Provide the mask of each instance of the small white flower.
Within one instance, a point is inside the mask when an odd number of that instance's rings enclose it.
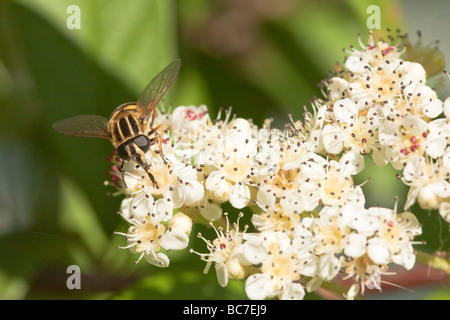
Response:
[[[326,280],[331,280],[336,276],[340,269],[340,262],[337,255],[343,252],[344,249],[348,242],[347,238],[351,231],[349,225],[351,221],[350,211],[339,211],[334,207],[329,207],[327,206],[322,209],[312,225],[311,228],[314,237],[318,243],[314,248],[314,252],[319,258],[319,272],[321,277]]]
[[[442,156],[446,150],[447,144],[447,140],[450,136],[450,122],[446,119],[437,119],[432,121],[428,125],[429,132],[427,135],[426,145],[425,147],[427,155],[435,159]]]
[[[249,203],[251,196],[249,185],[251,181],[251,175],[254,165],[254,158],[257,153],[257,141],[252,135],[251,125],[247,121],[239,118],[230,122],[227,126],[223,148],[217,152],[222,154],[215,159],[215,168],[208,176],[205,182],[205,188],[220,202],[229,201],[233,207],[240,209],[244,207]]]
[[[198,107],[194,106],[179,106],[175,108],[171,116],[171,127],[172,131],[179,130],[185,130],[191,134],[199,130],[210,121],[208,110],[205,104]]]
[[[217,237],[212,242],[206,239],[200,234],[197,236],[204,240],[210,253],[199,253],[192,250],[190,251],[199,255],[203,261],[208,262],[203,272],[206,274],[209,270],[212,264],[214,263],[218,282],[223,287],[227,286],[229,278],[234,279],[243,279],[245,275],[245,271],[244,266],[251,264],[243,258],[242,251],[243,235],[245,234],[247,227],[246,225],[243,232],[239,231],[239,219],[244,215],[240,213],[237,221],[234,225],[234,229],[230,229],[228,215],[225,214],[227,224],[225,232],[224,232],[222,227],[217,228],[211,223],[216,233]]]
[[[400,125],[394,121],[387,121],[381,124],[379,130],[379,138],[381,145],[385,146],[387,158],[396,169],[401,169],[409,157],[414,156],[420,156],[424,154],[428,132],[428,124],[421,118],[407,114],[403,117],[401,117],[401,123]]]
[[[416,97],[413,105],[415,110],[421,110],[422,114],[430,118],[435,118],[440,115],[443,111],[444,104],[441,100],[437,98],[436,92],[432,89],[424,84],[420,84],[416,90],[414,98]]]
[[[350,202],[345,204],[342,208],[342,210],[349,219],[351,219],[349,226],[353,229],[359,234],[367,238],[373,235],[378,230],[379,226],[379,222],[378,215],[370,209],[365,209],[362,203]]]
[[[260,272],[249,276],[246,281],[245,288],[248,297],[253,300],[259,300],[269,298],[292,299],[303,299],[305,292],[303,287],[299,282],[302,265],[302,260],[292,242],[287,235],[281,232],[264,232],[247,240],[244,244],[243,253],[247,260],[254,264],[261,264]]]
[[[327,96],[330,101],[331,104],[333,104],[338,100],[342,99],[346,94],[349,84],[345,79],[338,77],[333,77],[328,81],[324,83],[327,89],[325,93],[324,91],[324,96]],[[355,57],[350,57],[347,61],[350,65],[354,62],[358,63],[359,62],[359,58]],[[354,61],[349,61],[349,60],[353,60]]]
[[[412,246],[414,236],[421,234],[421,228],[416,217],[412,213],[408,212],[397,214],[395,209],[393,210],[382,208],[370,208],[370,210],[378,215],[380,223],[379,228],[374,237],[370,238],[368,241],[367,253],[371,260],[378,264],[387,264],[391,262],[401,265],[408,270],[412,268],[415,262],[415,255]]]
[[[354,48],[348,53],[352,54],[346,60],[345,66],[350,72],[359,74],[360,73],[366,73],[368,68],[378,65],[388,59],[390,61],[395,61],[399,59],[404,50],[402,50],[400,45],[394,46],[390,44],[383,41],[380,41],[376,43],[373,40],[373,36],[370,32],[368,39],[368,44],[366,45],[363,44],[360,38],[358,38],[359,45],[361,46],[362,50],[358,50]]]
[[[164,197],[173,201],[174,208],[179,208],[185,205],[191,206],[198,204],[203,197],[204,189],[203,184],[199,183],[198,179],[197,170],[191,166],[181,163],[174,159],[168,156],[171,160],[169,164],[164,163],[160,156],[147,152],[146,159],[151,166],[150,170],[158,185],[158,188],[155,188],[152,182],[143,168],[130,161],[125,163],[123,167],[124,174],[123,174],[126,185],[126,193],[130,194],[139,193],[143,193],[151,195],[154,197]]]
[[[127,198],[123,199],[121,203],[120,212],[124,219],[129,219],[136,218],[142,219],[151,212],[155,204],[155,200],[150,194],[143,192],[138,192],[133,195],[129,195]],[[165,211],[171,210],[171,204],[166,201],[159,201],[158,204],[165,207],[164,210]]]
[[[423,209],[435,210],[440,208],[441,203],[447,202],[450,197],[450,185],[448,181],[450,174],[449,168],[444,165],[444,160],[440,158],[435,161],[429,160],[423,157],[413,157],[407,160],[403,173],[403,182],[410,187],[405,205],[405,210],[407,210],[415,203],[416,199],[418,203]]]
[[[393,275],[398,273],[387,272],[389,266],[385,265],[377,265],[366,255],[356,258],[341,257],[341,263],[344,268],[345,275],[342,280],[346,280],[350,278],[354,278],[355,282],[344,296],[347,299],[354,299],[361,289],[361,294],[365,294],[365,288],[374,289],[381,291],[381,275]]]
[[[265,191],[270,190],[278,197],[284,196],[287,190],[294,190],[303,194],[298,196],[303,198],[298,201],[302,201],[305,206],[303,210],[313,210],[320,199],[307,199],[307,195],[311,194],[316,195],[317,187],[310,184],[303,179],[300,168],[302,163],[310,159],[313,155],[312,151],[317,146],[301,140],[299,131],[295,131],[297,136],[293,137],[287,136],[286,137],[280,136],[278,144],[271,149],[265,156],[268,160],[264,167],[265,170],[260,170],[262,164],[258,159],[263,158],[257,156],[257,162],[254,178],[255,184],[259,186],[259,190]],[[258,155],[261,155],[261,146],[258,149]]]
[[[359,108],[348,97],[334,102],[333,109],[334,121],[324,126],[322,134],[324,146],[327,151],[334,154],[340,153],[343,149],[346,150],[358,151],[362,154],[366,154],[377,147],[377,138],[378,118],[373,115],[374,108],[360,113]]]
[[[258,231],[280,231],[289,234],[296,228],[296,226],[300,221],[300,214],[306,209],[302,204],[302,197],[300,196],[300,192],[293,190],[288,190],[282,198],[278,200],[270,190],[259,189],[256,202],[261,208],[262,212],[252,216],[252,222]]]
[[[305,180],[319,187],[319,192],[315,193],[313,198],[320,198],[323,204],[332,206],[337,205],[342,205],[349,201],[354,201],[364,203],[365,199],[360,186],[354,185],[351,175],[358,173],[364,166],[363,158],[358,152],[348,152],[337,162],[333,160],[329,161],[320,157],[314,157],[314,161],[307,161],[302,164],[301,169],[301,173]]]
[[[349,82],[348,93],[351,100],[357,105],[359,110],[374,106],[376,104],[380,104],[399,95],[404,86],[400,85],[404,76],[403,70],[405,63],[399,59],[385,59],[385,60],[372,65],[367,63],[364,67],[364,71],[359,73],[352,73]]]
[[[173,207],[170,202],[165,199],[159,199],[149,207],[146,201],[137,203],[130,207],[127,202],[123,207],[124,211],[129,211],[121,213],[122,217],[131,225],[127,233],[115,232],[118,234],[125,236],[128,242],[128,246],[120,248],[128,248],[135,253],[141,253],[136,263],[144,257],[150,263],[156,266],[165,267],[169,266],[169,259],[167,255],[161,251],[162,248],[166,250],[181,250],[187,247],[189,240],[186,225],[175,222],[171,223]],[[149,210],[147,214],[142,215],[146,210]],[[169,227],[166,225],[169,221]],[[145,207],[144,211],[141,207]]]
[[[413,62],[405,61],[399,71],[402,76],[402,80],[399,84],[401,85],[403,90],[405,94],[413,94],[418,86],[423,85],[426,81],[426,72],[424,68],[421,64]]]

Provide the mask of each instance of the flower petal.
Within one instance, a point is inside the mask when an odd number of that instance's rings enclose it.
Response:
[[[280,298],[282,300],[302,300],[305,294],[305,293],[304,289],[302,285],[298,283],[291,283],[288,287],[288,289],[283,290],[283,291]]]
[[[263,239],[260,237],[255,237],[248,239],[243,245],[243,254],[245,258],[245,260],[253,264],[258,264],[262,262],[266,259],[267,255],[267,252],[263,242]]]
[[[243,183],[240,182],[235,184],[230,188],[229,201],[233,207],[237,209],[241,209],[245,207],[249,202],[251,198],[250,190],[248,186]]]
[[[431,118],[434,118],[441,114],[443,110],[443,103],[440,99],[434,98],[429,100],[431,101],[426,105],[423,108],[423,113],[427,116]]]
[[[367,249],[368,255],[369,257],[374,263],[379,264],[386,264],[390,262],[389,259],[390,256],[388,248],[377,238],[373,238],[368,240],[369,245]]]
[[[340,262],[338,258],[332,253],[328,253],[321,256],[319,261],[319,265],[320,275],[324,280],[331,280],[338,274],[340,267],[339,269]]]
[[[216,263],[215,266],[216,274],[218,282],[221,287],[226,287],[228,282],[228,272],[225,263],[221,262],[222,263]]]
[[[161,246],[168,250],[180,250],[185,249],[188,245],[189,241],[189,237],[180,229],[173,228],[168,232],[163,235],[160,241]]]
[[[346,237],[346,245],[344,251],[344,253],[348,256],[353,258],[357,258],[363,255],[366,251],[366,238],[362,235],[354,233],[352,233]]]
[[[356,55],[350,55],[345,62],[345,66],[350,72],[355,73],[361,73],[365,72],[366,68],[367,64],[368,65],[367,61]]]
[[[214,203],[210,203],[206,200],[199,208],[200,213],[206,220],[211,221],[215,221],[221,218],[222,216],[222,209],[218,204]]]
[[[337,125],[329,124],[331,125],[325,125],[322,132],[322,136],[324,147],[326,151],[333,154],[337,154],[341,152],[343,147],[343,143],[345,139],[345,135],[343,133],[342,129]]]
[[[355,122],[358,114],[358,109],[354,103],[353,102],[353,101],[348,98],[344,98],[335,102],[333,106],[333,112],[336,119],[337,120],[343,122],[347,124],[350,124]]]
[[[255,274],[248,277],[245,284],[245,290],[247,295],[249,299],[254,300],[262,300],[272,295],[272,292],[270,284],[270,276],[265,274]]]
[[[168,267],[170,262],[170,261],[166,254],[165,254],[161,252],[157,252],[159,253],[154,253],[146,254],[144,257],[147,261],[148,262],[153,265],[159,267]]]

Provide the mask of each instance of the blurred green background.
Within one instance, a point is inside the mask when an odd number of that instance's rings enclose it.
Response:
[[[367,36],[367,6],[375,4],[381,8],[381,27],[408,32],[413,43],[417,40],[416,31],[422,30],[422,44],[435,46],[434,41],[439,40],[439,50],[450,58],[449,18],[450,7],[447,1],[396,1],[222,0],[0,0],[0,299],[245,299],[242,281],[230,281],[227,288],[218,287],[214,269],[207,275],[202,274],[204,263],[188,250],[170,254],[171,266],[167,269],[159,269],[143,261],[136,266],[132,262],[138,257],[116,247],[125,244],[123,237],[113,235],[113,231],[125,231],[127,227],[116,213],[122,198],[107,195],[113,188],[103,186],[110,164],[104,159],[113,152],[110,142],[97,139],[85,139],[62,136],[53,131],[52,124],[57,120],[81,114],[109,115],[121,103],[133,101],[151,78],[168,63],[178,57],[182,59],[182,68],[177,80],[165,99],[166,104],[181,105],[206,104],[214,118],[218,109],[231,107],[238,116],[253,119],[258,126],[267,117],[275,118],[274,126],[281,128],[289,121],[288,113],[297,119],[314,96],[322,96],[317,85],[345,55],[343,48],[358,46],[357,35],[361,34],[364,43]],[[373,179],[363,186],[370,205],[394,206],[394,195],[400,195],[399,208],[403,207],[407,191],[389,167],[376,170],[367,162],[368,169],[357,179],[361,184],[368,176]],[[422,248],[430,252],[449,249],[448,225],[434,212],[423,212],[414,206],[413,211],[424,226],[424,235],[419,238],[428,242]],[[448,286],[433,290],[436,281],[424,278],[413,288],[415,295],[401,289],[395,298],[449,298]],[[77,265],[82,269],[81,290],[69,290],[66,285],[68,265]],[[450,94],[450,82],[447,76],[438,75],[431,80],[442,100]],[[71,4],[80,7],[80,29],[68,29],[67,22],[73,13],[67,10]],[[191,236],[191,246],[202,253],[207,250],[195,235],[202,227],[196,227]]]

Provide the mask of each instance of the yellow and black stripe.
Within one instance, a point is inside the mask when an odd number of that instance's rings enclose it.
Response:
[[[137,107],[135,103],[128,103],[120,106],[115,110],[111,116],[109,123],[109,127],[111,134],[111,142],[116,148],[120,145],[129,140],[137,136],[141,135],[145,135],[145,130],[146,124],[141,122],[139,117],[139,113]]]
[[[121,141],[125,141],[136,136],[140,134],[140,129],[138,123],[138,122],[135,117],[135,114],[131,114],[124,117],[120,118],[118,122],[117,121],[114,130],[114,136],[115,134],[117,140]]]

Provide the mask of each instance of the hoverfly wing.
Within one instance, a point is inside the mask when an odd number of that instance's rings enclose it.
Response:
[[[156,106],[167,90],[171,85],[178,74],[181,64],[180,58],[171,63],[166,67],[152,79],[140,95],[137,103],[138,107],[142,108],[142,119],[147,120],[149,117],[156,107]]]
[[[110,134],[108,132],[108,119],[104,117],[95,115],[83,115],[65,119],[57,122],[53,124],[53,128],[58,132],[63,134],[75,136],[90,137],[106,138],[110,138]]]

